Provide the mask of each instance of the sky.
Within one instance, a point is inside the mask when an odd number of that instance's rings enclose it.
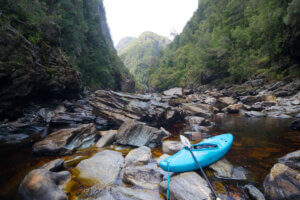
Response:
[[[174,30],[178,33],[180,33],[185,25],[192,16],[198,5],[198,0],[104,0],[104,7],[105,5],[107,19],[111,34],[115,45],[123,38],[129,36],[133,37],[137,37],[145,31],[151,31],[158,34],[165,36],[171,39],[170,33]]]

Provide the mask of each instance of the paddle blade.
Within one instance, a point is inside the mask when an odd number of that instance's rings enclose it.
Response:
[[[189,149],[191,147],[191,143],[189,141],[185,136],[181,135],[180,134],[181,143],[182,141],[183,145],[187,146]]]

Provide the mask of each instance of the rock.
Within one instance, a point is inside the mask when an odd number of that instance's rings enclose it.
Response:
[[[157,164],[161,161],[171,156],[172,155],[164,154],[162,155],[157,159],[156,160]]]
[[[265,198],[263,194],[258,189],[252,185],[245,185],[245,187],[250,196],[253,200],[265,200]]]
[[[218,99],[215,106],[220,109],[222,109],[230,105],[232,105],[236,103],[236,100],[231,97],[222,97],[218,98]]]
[[[299,131],[300,129],[300,120],[295,120],[291,123],[290,127],[292,130],[296,130]]]
[[[194,124],[201,125],[205,124],[205,118],[196,116],[190,116],[192,117],[188,117],[187,119],[190,124]]]
[[[171,177],[170,182],[169,188],[170,190],[170,199],[179,200],[200,200],[198,199],[212,200],[212,193],[205,180],[195,172],[185,172],[187,173],[182,173],[178,175]],[[166,196],[167,186],[167,181],[164,181],[160,183],[160,187],[159,188],[161,193],[165,196]]]
[[[145,146],[143,146],[138,148],[130,151],[125,158],[125,166],[134,165],[141,165],[146,164],[150,161],[151,157],[151,149]]]
[[[103,136],[102,136],[96,144],[96,147],[101,148],[106,146],[112,144],[114,140],[117,133],[116,131],[112,131],[107,133]]]
[[[83,148],[86,148],[93,144],[97,139],[97,131],[94,125],[92,124],[87,124],[76,127],[78,128],[63,129],[56,131],[49,135],[43,140],[34,144],[33,147],[33,152],[38,154],[51,155],[63,155],[68,154],[75,151],[75,150]]]
[[[105,150],[105,151],[97,153],[92,157],[88,159],[82,161],[78,164],[74,170],[78,173],[77,179],[83,184],[89,186],[96,184],[98,184],[102,186],[106,186],[114,183],[117,179],[119,175],[121,169],[124,165],[124,159],[121,153],[115,151]]]
[[[240,98],[241,102],[248,105],[253,104],[257,102],[267,101],[268,102],[275,102],[275,104],[277,100],[276,97],[270,94],[267,94],[265,95],[248,96],[244,96]]]
[[[135,189],[119,186],[117,186],[112,188],[112,192],[116,198],[117,199],[122,199],[143,200],[158,200],[162,198],[158,196],[160,195],[156,192],[156,191],[144,189]]]
[[[242,180],[246,180],[247,178],[247,171],[241,167],[237,167],[235,169],[232,164],[227,160],[224,158],[208,166],[214,171],[215,176],[219,178],[231,179]]]
[[[181,142],[177,141],[164,141],[162,147],[163,154],[164,153],[172,155],[176,153],[181,150],[184,146]]]
[[[208,138],[209,136],[209,134],[204,132],[184,132],[183,135],[187,137],[191,140],[195,141],[205,139],[203,138]]]
[[[119,77],[121,77],[120,80],[120,90],[123,92],[133,92],[131,93],[135,92],[135,84],[134,80],[127,75],[123,74]]]
[[[245,116],[250,117],[254,117],[259,118],[264,117],[267,115],[261,112],[253,111],[248,111],[250,112],[245,112]]]
[[[160,171],[157,167],[156,165],[149,165],[147,166],[134,166],[126,167],[123,175],[122,180],[127,183],[137,186],[148,189],[153,189],[151,190],[158,188],[159,184],[162,180],[162,175]]]
[[[173,107],[182,105],[182,103],[187,103],[187,100],[184,98],[177,98],[175,99],[170,99],[168,103],[170,106],[174,106]]]
[[[300,170],[300,150],[297,151],[293,152],[292,152],[278,159],[279,162],[293,169]]]
[[[174,88],[167,90],[163,92],[164,95],[169,96],[176,96],[174,95],[178,96],[182,96],[183,94],[183,89],[181,88]]]
[[[225,116],[225,113],[217,113],[215,116],[218,118],[225,118],[226,114]]]
[[[268,111],[267,116],[273,118],[286,119],[293,118],[289,115],[278,112],[269,112]]]
[[[43,166],[39,169],[36,169],[29,172],[23,180],[20,185],[18,191],[19,196],[23,199],[26,200],[40,199],[47,200],[67,200],[67,196],[63,189],[66,184],[71,178],[70,172],[66,171],[58,171],[63,169],[59,168],[63,165],[63,160],[58,159]]]
[[[112,134],[117,133],[118,130],[109,130],[107,131],[99,131],[99,133],[102,137],[103,136],[107,134]]]
[[[207,97],[204,101],[205,103],[211,105],[215,105],[217,101],[217,99],[213,97]]]
[[[116,200],[111,193],[109,189],[107,189],[104,187],[97,185],[95,185],[91,187],[83,190],[78,196],[76,199],[77,200]]]
[[[265,179],[263,184],[264,188],[264,192],[266,199],[279,200],[283,199],[288,200],[300,199],[300,186],[299,171],[297,170],[292,169],[283,164],[279,163],[276,163],[272,168],[270,172]]]
[[[224,107],[224,111],[230,113],[230,114],[234,114],[239,113],[239,112],[244,106],[244,104],[243,103],[240,103],[236,104],[230,105],[225,108]]]
[[[153,148],[157,147],[161,145],[162,140],[166,135],[164,132],[156,128],[145,125],[134,120],[130,120],[125,122],[124,123],[121,127],[120,127],[116,136],[116,142],[123,145],[142,146],[147,146],[151,148]]]
[[[212,116],[214,110],[212,106],[205,104],[186,103],[184,104],[182,104],[182,109],[188,113],[189,114],[196,115],[202,117],[208,117]]]
[[[42,49],[29,41],[19,32],[11,26],[2,22],[1,24],[0,37],[0,56],[1,60],[0,71],[0,80],[1,84],[0,93],[0,120],[7,118],[16,118],[22,114],[22,110],[32,101],[41,99],[41,97],[48,100],[78,97],[82,89],[80,73],[76,71],[70,62],[66,58],[61,50],[55,46],[44,45]]]

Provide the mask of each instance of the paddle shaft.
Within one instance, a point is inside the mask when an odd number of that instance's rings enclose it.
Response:
[[[197,164],[199,168],[206,180],[209,186],[213,192],[217,200],[218,199],[219,199],[217,194],[213,187],[212,186],[209,180],[204,171],[200,165],[194,154],[190,148],[188,147],[187,147],[191,154],[193,158]]]

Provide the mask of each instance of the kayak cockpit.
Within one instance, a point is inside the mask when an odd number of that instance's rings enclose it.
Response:
[[[218,145],[210,143],[204,143],[200,144],[196,144],[191,146],[191,149],[194,150],[200,150],[204,149],[207,150],[214,149],[218,148]]]

